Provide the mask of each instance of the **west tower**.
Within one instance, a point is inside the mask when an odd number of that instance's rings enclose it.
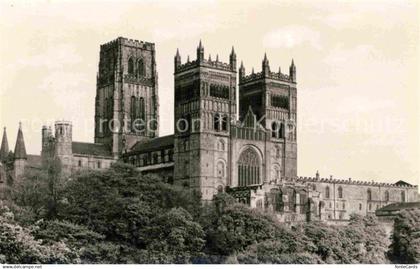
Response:
[[[95,103],[95,143],[101,143],[107,145],[115,157],[128,150],[137,142],[158,136],[159,121],[158,114],[158,81],[155,57],[155,45],[151,43],[119,37],[114,41],[101,45],[100,50],[99,68],[97,76],[97,89]]]
[[[289,69],[289,74],[283,74],[279,68],[279,72],[271,72],[269,62],[265,54],[262,64],[262,71],[255,74],[253,70],[250,75],[245,75],[245,69],[242,62],[239,71],[239,103],[240,119],[243,120],[250,107],[266,130],[270,130],[271,142],[276,151],[275,156],[273,161],[281,163],[281,177],[297,177],[297,143],[296,139],[297,105],[297,94],[296,69],[293,59]],[[268,162],[267,166],[272,165]]]
[[[186,63],[182,64],[180,55],[178,50],[174,59],[175,67],[174,77],[175,81],[175,97],[174,106],[175,121],[174,158],[175,162],[174,169],[174,179],[176,183],[185,185],[200,191],[203,200],[210,200],[220,187],[226,186],[229,176],[230,167],[228,167],[230,152],[230,128],[231,120],[236,120],[236,55],[233,48],[230,54],[229,63],[222,63],[216,55],[214,60],[204,58],[204,48],[201,41],[197,49],[197,58],[193,62],[188,59]]]

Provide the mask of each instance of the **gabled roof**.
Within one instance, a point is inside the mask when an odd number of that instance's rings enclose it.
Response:
[[[15,159],[26,159],[27,157],[25,145],[23,135],[21,123],[19,123],[19,128],[16,143],[15,147],[14,154]]]
[[[3,159],[7,157],[9,152],[9,149],[7,136],[6,131],[6,127],[4,127],[3,135],[1,144],[0,153],[0,159]]]
[[[406,186],[414,186],[404,181],[401,180],[397,182],[396,181],[395,185]]]
[[[38,168],[42,166],[42,159],[40,155],[34,155],[28,154],[27,157],[27,166],[32,167]]]
[[[166,148],[173,147],[174,145],[174,135],[168,135],[166,136],[159,137],[146,141],[140,141],[135,144],[131,149],[131,152],[127,153],[130,155],[133,152],[137,153],[148,152],[154,151]]]
[[[420,202],[408,202],[406,203],[395,203],[387,205],[377,210],[378,212],[385,211],[397,211],[403,209],[419,208],[420,210]]]
[[[108,147],[103,144],[96,143],[76,142],[72,142],[72,150],[73,154],[90,155],[98,156],[111,157],[112,155],[111,151],[108,148]]]

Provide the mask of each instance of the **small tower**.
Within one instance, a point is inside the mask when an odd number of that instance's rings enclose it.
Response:
[[[269,61],[268,61],[266,53],[265,52],[264,58],[262,64],[262,71],[264,75],[269,75],[270,72]]]
[[[203,48],[202,43],[200,39],[199,46],[197,48],[197,60],[198,62],[202,62],[204,59],[204,46]]]
[[[242,79],[245,75],[245,69],[243,63],[243,61],[241,61],[241,65],[239,69],[239,78]]]
[[[49,154],[53,154],[54,152],[54,138],[52,134],[51,127],[48,127],[44,125],[43,127],[42,125],[42,145],[41,156],[48,156],[47,153]]]
[[[24,173],[24,170],[26,165],[27,155],[24,140],[21,123],[19,123],[19,127],[14,153],[14,169],[15,179],[18,180],[21,178]]]
[[[292,81],[295,82],[296,82],[296,69],[293,58],[289,69],[289,75]]]
[[[181,64],[181,58],[179,53],[179,49],[178,48],[175,56],[174,59],[174,63],[175,71]]]
[[[1,144],[0,153],[0,161],[5,160],[7,157],[9,153],[8,139],[7,138],[6,127],[4,127],[2,140]]]
[[[55,121],[55,155],[59,158],[62,163],[64,169],[65,169],[71,166],[72,156],[72,127],[71,122],[65,121]]]
[[[232,50],[229,58],[230,60],[230,68],[232,71],[236,71],[237,62],[236,58],[236,54],[234,50],[234,48],[232,45]]]

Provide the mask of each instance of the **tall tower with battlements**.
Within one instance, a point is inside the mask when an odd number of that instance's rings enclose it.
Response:
[[[262,71],[258,73],[245,74],[245,69],[242,63],[239,69],[239,108],[240,118],[242,121],[250,107],[256,115],[258,120],[267,130],[271,130],[271,141],[282,154],[277,154],[281,160],[279,160],[282,164],[281,172],[283,177],[297,177],[297,143],[296,139],[297,133],[296,127],[297,119],[297,94],[296,69],[293,59],[289,68],[289,74],[283,74],[280,69],[277,73],[271,71],[267,55],[265,55],[262,64]]]
[[[155,45],[151,43],[119,37],[111,42],[101,45],[100,50],[99,68],[97,76],[97,87],[95,103],[95,143],[101,143],[107,145],[116,159],[121,153],[129,151],[131,147],[139,141],[145,140],[158,136],[159,131],[158,100],[158,80],[156,68]]]
[[[214,60],[204,58],[204,48],[200,40],[196,60],[190,61],[189,56],[186,62],[182,64],[180,55],[178,50],[174,60],[175,69],[174,76],[175,94],[174,109],[175,119],[174,158],[175,162],[174,169],[174,179],[175,183],[186,185],[201,192],[203,201],[212,199],[215,189],[220,185],[225,186],[228,179],[228,172],[231,167],[227,167],[230,154],[230,128],[231,120],[236,120],[236,55],[232,47],[229,63],[220,62],[218,55]]]

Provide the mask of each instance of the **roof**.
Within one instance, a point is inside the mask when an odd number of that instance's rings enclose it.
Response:
[[[112,155],[111,151],[103,144],[96,143],[76,142],[72,142],[72,150],[73,154],[92,155],[98,156],[111,157]]]
[[[6,128],[4,127],[3,135],[1,144],[0,153],[0,159],[3,159],[7,157],[9,153],[8,141],[6,132]]]
[[[28,154],[27,157],[27,165],[31,167],[41,167],[42,163],[42,159],[40,155],[34,155]]]
[[[26,159],[27,157],[25,145],[23,135],[21,124],[20,123],[19,128],[16,143],[15,147],[14,154],[15,159]]]
[[[402,180],[400,180],[396,182],[395,185],[406,186],[414,186]]]
[[[420,202],[409,202],[405,203],[395,203],[387,205],[377,210],[378,212],[383,211],[396,211],[404,209],[420,208]]]
[[[165,136],[154,138],[150,140],[137,142],[131,149],[130,155],[131,152],[137,152],[135,153],[142,152],[149,152],[166,148],[175,146],[174,145],[174,135],[169,135]]]

